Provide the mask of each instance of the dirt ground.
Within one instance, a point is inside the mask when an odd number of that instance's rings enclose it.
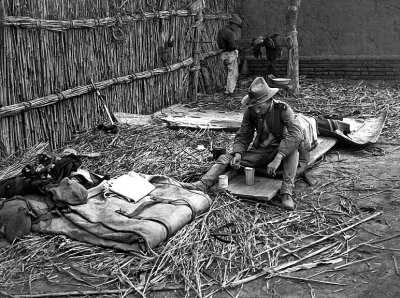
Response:
[[[270,278],[262,277],[238,287],[221,291],[208,297],[226,298],[231,297],[357,297],[400,297],[400,224],[399,220],[400,204],[399,198],[400,190],[400,142],[392,132],[396,130],[391,119],[390,132],[386,131],[377,143],[366,148],[352,149],[337,146],[331,150],[306,173],[311,185],[303,179],[296,180],[296,203],[299,208],[326,208],[339,202],[343,210],[359,212],[365,217],[381,211],[381,215],[358,226],[356,234],[351,231],[345,234],[348,239],[348,247],[354,247],[358,244],[369,242],[343,256],[348,264],[360,259],[361,261],[352,265],[334,269],[337,265],[329,265],[300,271]],[[32,284],[35,293],[85,291],[89,290],[77,282],[77,276],[63,277],[61,284],[55,281],[42,281]],[[150,292],[145,297],[166,298],[184,297],[186,293],[179,289],[177,290]],[[305,198],[308,193],[319,194],[317,202],[310,202]],[[95,295],[90,297],[115,297],[118,295],[104,292],[100,295]],[[14,293],[27,293],[26,285]],[[129,294],[124,297],[140,297],[140,295]],[[89,297],[81,294],[77,297]],[[48,297],[43,295],[31,297]],[[110,291],[117,290],[109,287]],[[357,87],[358,82],[352,84]],[[55,293],[52,297],[58,297]]]
[[[379,143],[365,150],[349,150],[345,148],[336,147],[321,161],[308,172],[309,177],[316,183],[312,188],[302,180],[296,182],[298,192],[320,190],[322,195],[319,204],[323,206],[328,206],[337,200],[341,200],[344,208],[357,208],[367,213],[382,212],[382,215],[361,225],[356,237],[348,242],[350,246],[370,240],[380,242],[369,246],[363,246],[351,252],[347,257],[349,261],[368,259],[369,260],[352,265],[341,270],[332,270],[334,266],[329,266],[296,272],[288,275],[293,278],[275,277],[271,279],[260,278],[241,287],[216,294],[212,297],[226,298],[231,297],[244,297],[248,298],[265,297],[374,297],[400,297],[400,240],[400,219],[399,215],[400,207],[400,172],[399,168],[400,158],[400,145],[387,146]],[[316,280],[339,283],[336,286],[313,282],[301,282],[298,278],[308,278],[314,275]],[[180,292],[172,294],[159,293],[150,297],[180,297]],[[329,195],[329,186],[340,192],[340,197]],[[350,185],[342,183],[349,180],[353,181]],[[302,203],[299,197],[297,203]]]
[[[311,188],[315,189],[324,184],[334,185],[335,189],[342,192],[341,198],[325,196],[320,205],[328,205],[338,199],[342,200],[343,208],[359,208],[367,213],[382,212],[381,216],[362,225],[355,239],[351,240],[349,244],[363,243],[371,239],[381,240],[395,236],[374,246],[363,246],[348,255],[349,260],[355,258],[360,259],[373,258],[368,261],[350,266],[342,271],[320,273],[315,279],[343,284],[336,286],[314,283],[304,283],[294,280],[278,277],[268,280],[262,278],[245,286],[240,290],[232,291],[233,296],[244,297],[400,297],[400,269],[396,269],[400,261],[400,220],[399,216],[400,204],[399,200],[400,194],[400,172],[399,168],[400,158],[400,146],[383,146],[378,144],[365,151],[349,151],[345,149],[336,149],[336,153],[330,153],[327,158],[308,172],[310,177],[317,180],[317,184]],[[305,270],[294,273],[290,276],[301,278],[306,278],[330,268],[319,268],[310,270]],[[354,183],[351,188],[340,182],[350,178]],[[310,188],[302,181],[297,181],[297,188]],[[216,297],[232,297],[226,293]]]

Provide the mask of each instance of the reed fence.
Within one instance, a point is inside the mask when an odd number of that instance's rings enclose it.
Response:
[[[178,102],[195,100],[196,92],[190,92],[194,88],[211,92],[223,84],[225,73],[216,44],[217,31],[241,5],[240,0],[182,0],[178,1],[160,0],[80,0],[0,0],[0,85],[0,157],[35,145],[47,140],[52,148],[58,148],[76,132],[89,129],[105,121],[104,110],[91,85],[91,79],[103,95],[110,110],[129,113],[148,114]]]

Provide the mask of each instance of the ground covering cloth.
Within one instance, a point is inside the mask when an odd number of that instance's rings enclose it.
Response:
[[[156,247],[191,221],[198,215],[208,210],[211,205],[211,197],[200,191],[188,190],[180,186],[179,182],[165,176],[158,176],[142,175],[156,187],[151,193],[135,203],[116,196],[104,196],[100,194],[88,199],[86,204],[74,206],[69,206],[69,210],[57,215],[50,219],[41,221],[33,225],[33,231],[52,234],[62,234],[74,239],[100,246],[144,254],[148,254],[152,248]],[[45,213],[47,207],[45,202],[39,199],[29,200],[36,214]]]

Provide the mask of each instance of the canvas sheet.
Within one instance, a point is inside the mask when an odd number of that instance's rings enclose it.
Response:
[[[150,253],[152,249],[159,245],[189,223],[197,216],[208,210],[211,205],[211,198],[203,192],[188,190],[180,186],[179,182],[165,176],[151,176],[143,175],[155,188],[151,193],[135,203],[117,196],[109,196],[105,197],[101,194],[90,198],[86,204],[77,206],[70,206],[70,212],[66,212],[49,220],[42,221],[34,226],[34,231],[44,233],[65,235],[71,238],[96,245],[144,254]],[[45,203],[36,200],[31,203],[38,212],[44,212],[46,207]],[[132,219],[127,215],[133,215]]]

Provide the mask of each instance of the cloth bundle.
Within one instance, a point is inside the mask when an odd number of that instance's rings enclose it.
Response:
[[[66,177],[61,181],[59,185],[48,189],[46,196],[40,196],[42,202],[45,204],[46,208],[42,208],[40,212],[35,213],[30,203],[33,196],[29,195],[22,196],[18,195],[4,200],[0,207],[0,234],[4,235],[8,242],[12,242],[23,237],[31,232],[32,224],[44,220],[52,219],[54,211],[86,203],[88,199],[88,192],[82,185]]]
[[[318,143],[317,122],[315,118],[305,116],[302,114],[296,114],[296,116],[295,116],[299,121],[302,129],[304,140],[303,139],[304,144],[304,148],[308,151],[311,151],[317,147]]]

